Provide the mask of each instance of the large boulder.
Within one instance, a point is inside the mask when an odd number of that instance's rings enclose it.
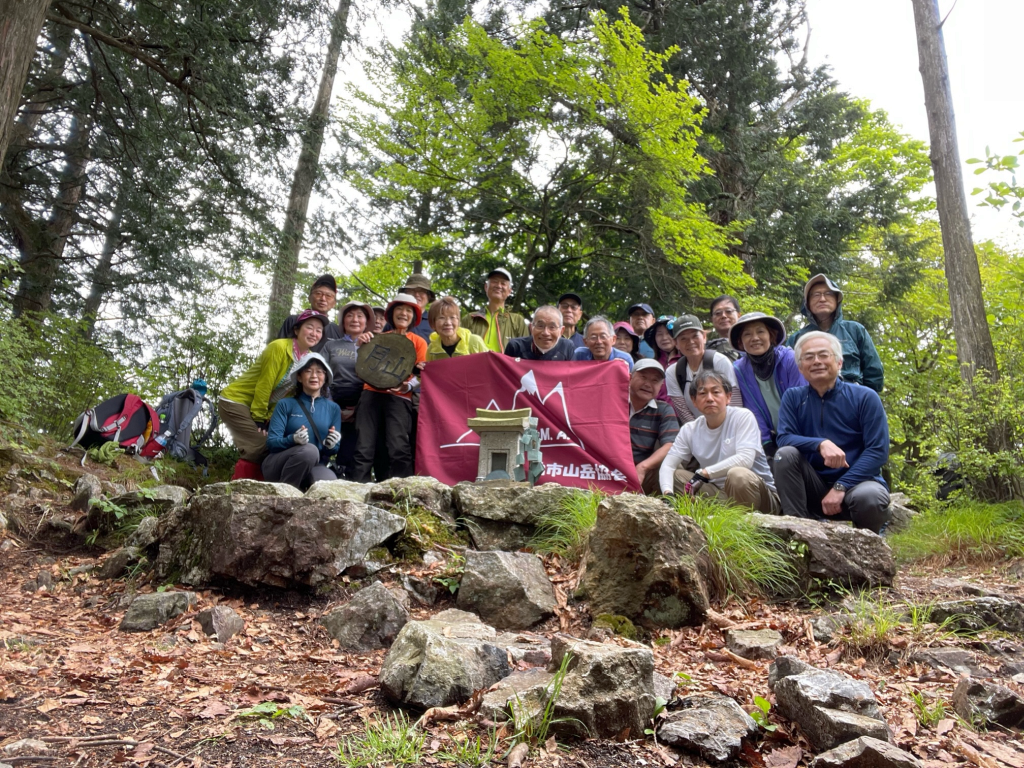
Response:
[[[1024,633],[1024,604],[1018,601],[1011,601],[996,597],[979,597],[939,603],[932,606],[930,613],[930,621],[963,630],[976,631],[991,629],[1018,634]]]
[[[400,599],[382,583],[377,582],[357,592],[347,604],[326,614],[321,620],[331,637],[338,641],[342,650],[361,651],[374,650],[391,646],[400,631],[409,620],[409,611]]]
[[[321,500],[327,499],[334,500],[348,500],[362,502],[366,502],[370,487],[366,484],[343,480],[325,480],[314,483],[303,495],[307,498]]]
[[[528,543],[541,519],[556,510],[572,489],[553,483],[532,487],[525,483],[495,482],[459,482],[452,490],[453,505],[461,523],[466,526],[477,549],[516,551]]]
[[[597,509],[597,521],[589,539],[589,552],[583,584],[593,615],[610,614],[620,615],[648,626],[672,628],[703,623],[708,607],[708,593],[705,580],[707,541],[702,531],[690,518],[681,516],[657,499],[632,494],[604,498]]]
[[[120,494],[114,497],[107,503],[94,503],[90,506],[87,517],[87,528],[103,531],[111,531],[121,525],[121,512],[113,510],[115,507],[138,515],[159,516],[180,507],[188,501],[190,493],[187,489],[178,486],[163,485]]]
[[[885,741],[869,737],[860,737],[817,756],[810,764],[809,768],[921,768],[922,763],[914,756]]]
[[[315,587],[336,578],[349,567],[362,561],[368,551],[385,543],[405,528],[405,519],[360,502],[238,495],[198,495],[186,506],[172,510],[160,523],[160,549],[155,568],[160,578],[176,578],[184,583],[199,586],[224,581],[280,587]]]
[[[815,750],[827,750],[861,736],[869,736],[886,741],[890,739],[890,732],[869,686],[865,683],[837,673],[813,668],[797,671],[800,667],[786,660],[781,667],[774,662],[770,673],[779,713],[799,724]],[[795,674],[783,675],[790,668]]]
[[[653,652],[645,646],[625,647],[613,644],[603,644],[557,634],[552,640],[552,656],[551,669],[558,669],[568,654],[567,670],[554,706],[552,730],[557,734],[573,738],[614,738],[625,732],[627,738],[642,738],[653,716],[655,704]]]
[[[500,629],[526,629],[553,615],[557,606],[553,589],[539,557],[531,553],[477,552],[471,550],[466,553],[465,569],[458,592],[457,608],[477,614],[484,621]]]
[[[954,690],[952,700],[953,708],[966,722],[982,728],[991,723],[1008,728],[1021,729],[1024,725],[1024,700],[1013,691],[1003,686],[988,682],[969,678],[962,678]]]
[[[856,529],[846,524],[784,516],[775,516],[752,513],[750,518],[786,542],[788,552],[793,553],[799,576],[799,590],[801,594],[815,581],[832,582],[853,588],[891,586],[896,572],[896,567],[892,552],[884,538],[864,529]]]
[[[405,510],[411,507],[419,507],[431,513],[451,526],[455,526],[455,519],[452,513],[452,488],[431,477],[413,476],[402,478],[392,478],[370,487],[366,499],[368,503],[406,516]]]
[[[288,498],[300,498],[303,494],[298,489],[291,485],[283,483],[273,483],[248,479],[240,479],[226,482],[215,483],[204,486],[200,491],[201,495],[216,496],[266,496]]]
[[[658,725],[657,734],[660,741],[671,746],[697,753],[708,762],[721,763],[734,760],[739,753],[744,739],[751,741],[760,733],[757,724],[732,698],[716,693],[703,693],[681,698]]]
[[[402,628],[386,656],[379,675],[381,688],[387,697],[396,704],[421,709],[437,706],[447,706],[465,701],[477,690],[488,688],[511,673],[507,652],[495,643],[496,631],[480,622],[475,615],[453,609],[437,614],[429,620],[409,622]]]
[[[196,604],[197,596],[192,592],[163,592],[136,596],[129,605],[120,625],[121,630],[127,632],[140,632],[152,630],[190,609]]]

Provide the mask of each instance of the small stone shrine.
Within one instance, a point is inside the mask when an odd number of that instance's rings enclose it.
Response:
[[[477,481],[500,479],[508,479],[520,482],[527,481],[534,485],[544,470],[541,453],[537,418],[533,417],[531,408],[506,411],[477,409],[476,416],[467,420],[467,425],[480,435],[480,440]]]

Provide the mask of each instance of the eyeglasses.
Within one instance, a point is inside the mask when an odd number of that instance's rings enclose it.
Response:
[[[337,295],[333,292],[321,290],[310,293],[313,298],[328,299],[333,298]]]
[[[713,312],[712,317],[717,318],[728,315],[735,315],[739,313],[732,307],[728,308],[718,309]]]
[[[535,330],[542,331],[551,331],[556,332],[560,330],[562,326],[552,323],[547,324],[534,322],[532,326]]]
[[[834,353],[830,351],[822,351],[815,353],[805,353],[801,355],[801,361],[809,363],[817,360],[826,361],[835,357]]]
[[[588,334],[585,340],[590,341],[607,341],[613,338],[610,334],[603,333],[601,334]]]
[[[809,294],[809,298],[812,300],[824,298],[829,297],[833,297],[837,294],[831,291],[826,291],[815,291]]]
[[[559,309],[564,311],[573,310],[571,311],[579,310],[581,307],[577,304],[568,302],[564,302],[557,305]]]

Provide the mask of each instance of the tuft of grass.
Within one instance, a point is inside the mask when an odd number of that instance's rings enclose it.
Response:
[[[858,594],[852,606],[852,618],[847,628],[850,650],[867,658],[878,660],[888,653],[893,635],[900,628],[904,614],[904,607],[896,604],[879,592],[874,594],[865,591]]]
[[[600,491],[574,490],[556,506],[539,514],[536,531],[530,543],[531,548],[537,553],[554,553],[573,561],[578,560],[583,554],[589,534],[596,523],[597,509],[604,496]]]
[[[896,558],[901,562],[930,561],[944,565],[956,562],[990,561],[1008,557],[1024,555],[1024,504],[1017,502],[990,504],[968,501],[961,501],[943,508],[934,508],[917,515],[906,530],[891,534],[887,538]]]
[[[360,736],[346,737],[339,745],[337,757],[343,768],[372,768],[385,765],[399,766],[404,765],[420,765],[426,736],[414,726],[401,711],[392,715],[387,715],[382,719],[367,721],[364,732]]]
[[[717,597],[733,594],[741,597],[752,594],[791,594],[797,589],[798,581],[797,569],[788,553],[786,542],[776,535],[762,528],[752,521],[746,508],[726,504],[705,495],[692,496],[671,496],[672,505],[678,513],[692,518],[703,531],[708,541],[708,553],[711,564],[711,586]]]
[[[517,694],[511,708],[512,720],[514,728],[510,747],[522,743],[526,743],[531,746],[546,743],[551,727],[560,722],[575,722],[585,730],[584,724],[574,718],[556,718],[554,714],[556,705],[573,656],[571,652],[567,652],[563,655],[558,669],[541,697],[543,708],[537,711],[527,703],[522,702]]]
[[[446,749],[440,751],[434,755],[439,761],[455,763],[460,768],[482,768],[491,764],[494,759],[500,741],[497,737],[496,729],[490,728],[486,744],[480,735],[474,739],[468,737],[464,740],[452,739],[455,743],[454,748]]]
[[[941,699],[937,699],[934,704],[929,704],[925,693],[911,690],[910,697],[913,704],[915,717],[922,726],[930,729],[949,716],[949,709],[946,702]]]
[[[394,547],[394,554],[396,559],[412,562],[418,562],[422,560],[423,553],[431,549],[436,543],[446,547],[465,546],[466,542],[445,522],[427,510],[419,506],[413,506],[406,501],[392,509],[393,513],[402,515],[406,520],[406,530],[400,534]]]

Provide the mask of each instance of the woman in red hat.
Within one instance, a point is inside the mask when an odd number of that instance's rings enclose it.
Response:
[[[382,423],[392,477],[408,477],[414,473],[411,440],[413,421],[412,392],[420,384],[417,376],[426,359],[427,343],[409,330],[418,325],[422,318],[422,311],[414,296],[399,293],[386,307],[386,319],[394,329],[385,333],[401,333],[413,343],[416,353],[416,366],[409,378],[397,387],[384,390],[365,384],[356,413],[357,440],[352,475],[356,482],[369,482],[377,446],[379,425]]]

